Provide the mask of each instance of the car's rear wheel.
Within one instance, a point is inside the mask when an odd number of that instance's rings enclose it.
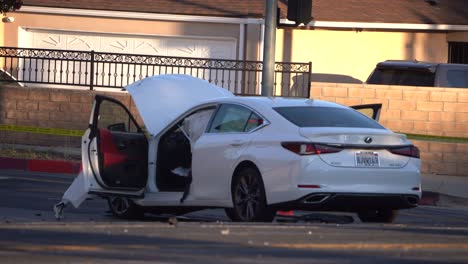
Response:
[[[227,216],[233,221],[246,222],[270,222],[275,218],[276,211],[268,207],[266,201],[266,195],[262,179],[259,172],[254,168],[250,167],[246,167],[239,170],[234,177],[232,182],[231,191],[233,204],[233,208],[227,208],[226,211]]]
[[[391,223],[395,221],[397,214],[397,210],[385,209],[379,209],[377,210],[367,210],[358,212],[358,216],[362,222],[385,223]]]
[[[138,219],[143,217],[144,215],[144,211],[142,207],[135,204],[132,200],[125,197],[111,196],[112,197],[108,197],[108,205],[114,216],[125,219]]]

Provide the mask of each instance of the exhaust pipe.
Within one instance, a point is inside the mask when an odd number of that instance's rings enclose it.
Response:
[[[417,206],[419,202],[419,198],[415,196],[405,196],[405,199],[407,203],[413,206]]]
[[[303,203],[308,204],[317,204],[322,203],[327,200],[330,196],[329,194],[312,194],[303,200]]]

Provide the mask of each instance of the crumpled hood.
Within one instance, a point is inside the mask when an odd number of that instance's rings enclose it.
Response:
[[[146,78],[131,84],[125,87],[132,97],[147,129],[151,135],[156,135],[165,128],[178,117],[190,109],[208,100],[219,98],[233,97],[234,95],[226,89],[211,84],[206,81],[187,75],[159,75]]]

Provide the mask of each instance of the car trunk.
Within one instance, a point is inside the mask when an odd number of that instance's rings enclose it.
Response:
[[[320,159],[329,165],[337,167],[382,168],[400,168],[405,166],[409,162],[409,157],[392,153],[394,149],[410,145],[405,136],[400,134],[396,134],[383,129],[353,128],[300,128],[299,131],[302,136],[306,137],[312,142],[317,143],[318,148],[326,150],[319,154]]]

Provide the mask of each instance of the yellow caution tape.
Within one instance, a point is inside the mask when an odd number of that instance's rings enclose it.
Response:
[[[42,134],[55,135],[67,136],[80,137],[84,134],[84,130],[73,130],[69,129],[51,128],[38,127],[26,126],[12,125],[4,124],[0,124],[0,130],[8,131],[23,132]]]

